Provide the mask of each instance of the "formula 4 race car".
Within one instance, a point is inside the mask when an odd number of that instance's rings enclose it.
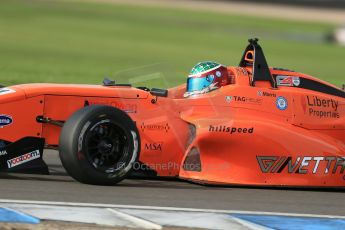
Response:
[[[44,148],[54,148],[59,150],[60,158],[65,169],[75,179],[83,183],[107,185],[113,185],[126,178],[133,169],[137,171],[149,171],[159,177],[174,177],[205,184],[268,186],[315,187],[345,187],[345,93],[342,89],[304,74],[284,69],[269,68],[257,39],[251,38],[238,67],[225,67],[225,71],[230,80],[227,84],[205,93],[185,96],[190,87],[185,84],[168,90],[140,87],[136,88],[129,85],[119,85],[110,80],[105,80],[103,85],[35,84],[27,84],[0,88],[0,169],[5,172],[38,173],[48,173],[48,169],[42,158]],[[217,76],[209,75],[204,78],[196,73],[195,78],[200,82],[215,78],[222,73],[216,72]]]

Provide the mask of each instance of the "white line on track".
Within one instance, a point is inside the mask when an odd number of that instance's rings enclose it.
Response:
[[[244,214],[267,215],[287,216],[292,217],[301,217],[322,218],[330,218],[345,219],[345,216],[331,215],[306,214],[300,213],[294,213],[272,212],[251,211],[233,210],[223,210],[207,209],[185,208],[170,207],[148,206],[126,205],[105,204],[85,203],[62,202],[46,201],[22,200],[0,199],[0,203],[8,203],[40,205],[51,205],[60,206],[83,207],[89,207],[108,208],[112,208],[119,209],[117,208],[129,209],[152,210],[173,211],[196,212],[218,213],[229,214]]]
[[[29,215],[27,215],[24,213],[22,213],[14,209],[6,207],[0,207],[2,208],[13,213],[17,214],[19,216],[24,217],[22,216],[27,216],[28,217],[29,216],[33,219],[37,219]],[[39,221],[38,218],[37,221]]]
[[[249,228],[247,229],[256,230],[270,230],[272,229],[262,226],[258,225],[254,223],[249,222],[235,217],[231,217],[232,220],[242,225],[243,226]]]
[[[107,210],[123,219],[135,224],[136,225],[141,228],[147,229],[151,229],[158,230],[162,229],[162,226],[146,220],[130,215],[120,211],[109,208],[107,208]]]

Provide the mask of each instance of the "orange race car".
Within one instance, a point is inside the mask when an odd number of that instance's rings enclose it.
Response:
[[[186,84],[167,90],[119,85],[112,81],[105,80],[103,85],[33,84],[18,85],[0,88],[0,169],[7,172],[48,173],[48,169],[42,158],[43,148],[58,148],[63,166],[72,177],[83,183],[108,185],[115,184],[127,177],[132,170],[141,171],[149,171],[157,176],[168,177],[176,177],[205,184],[311,187],[345,187],[345,92],[332,85],[304,74],[285,69],[269,68],[257,39],[251,38],[238,67],[227,67],[211,61],[198,63],[191,71]]]

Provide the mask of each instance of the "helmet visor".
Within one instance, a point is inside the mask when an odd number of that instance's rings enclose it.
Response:
[[[212,75],[207,75],[209,76],[201,77],[192,77],[188,78],[187,83],[187,92],[200,91],[206,88],[212,84],[214,79],[214,76]]]

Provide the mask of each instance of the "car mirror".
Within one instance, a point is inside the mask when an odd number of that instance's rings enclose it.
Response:
[[[164,89],[152,88],[150,91],[150,92],[153,96],[166,97],[168,96],[168,90]]]

